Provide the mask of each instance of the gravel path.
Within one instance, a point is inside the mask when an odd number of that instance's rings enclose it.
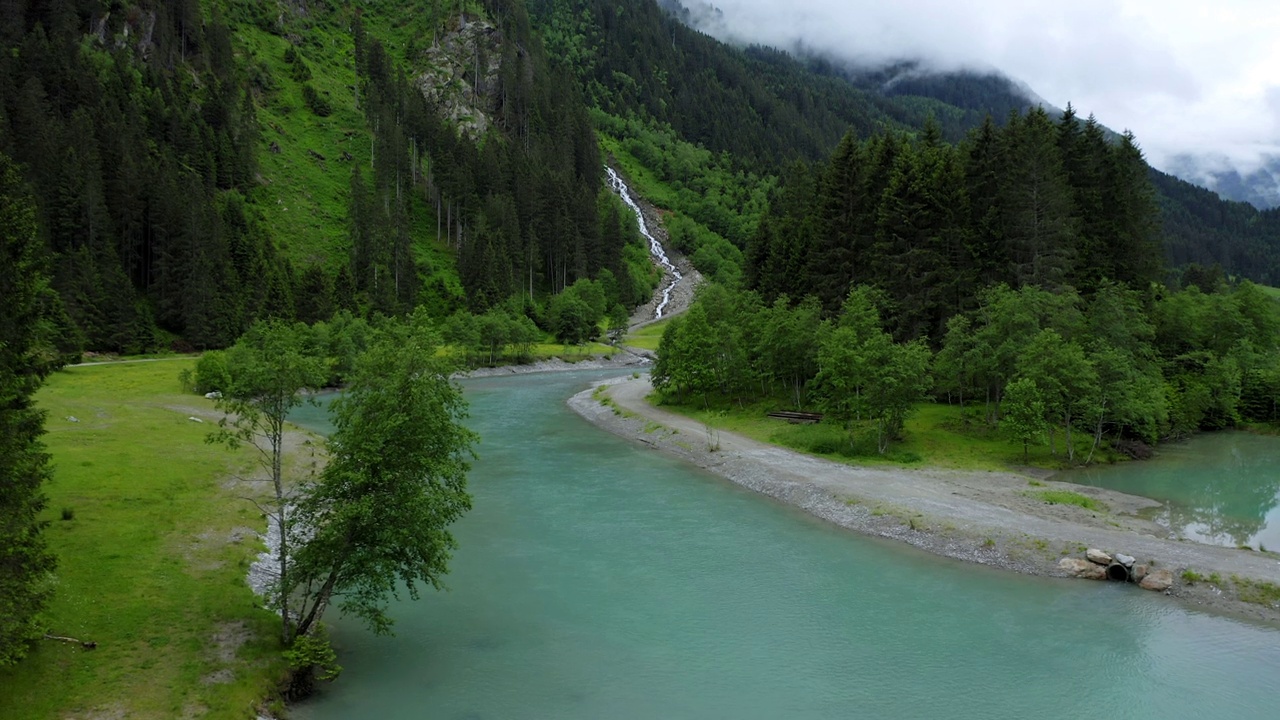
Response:
[[[1041,480],[1047,489],[1068,489],[1105,501],[1112,512],[1098,513],[1067,505],[1051,505],[1026,495],[1030,476],[1013,473],[855,467],[808,456],[723,431],[710,434],[701,423],[651,405],[644,399],[652,390],[647,374],[638,379],[620,378],[604,382],[610,404],[601,403],[590,389],[571,398],[568,404],[585,418],[610,431],[687,460],[733,482],[801,508],[821,518],[862,533],[900,540],[936,554],[1035,575],[1062,576],[1056,562],[1065,555],[1081,556],[1085,547],[1125,553],[1178,575],[1183,569],[1280,583],[1280,556],[1169,539],[1167,530],[1134,514],[1141,508],[1160,504],[1152,500],[1101,489]],[[1178,580],[1168,594],[1233,615],[1280,623],[1280,608],[1238,602],[1229,588],[1219,588],[1204,582],[1191,585]],[[652,422],[664,428],[654,432]]]

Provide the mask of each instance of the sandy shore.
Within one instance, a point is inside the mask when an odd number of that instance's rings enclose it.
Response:
[[[647,375],[605,381],[599,398],[589,389],[568,400],[571,408],[593,423],[614,433],[684,459],[729,480],[857,532],[898,540],[939,555],[1034,575],[1063,576],[1057,562],[1066,555],[1081,557],[1087,547],[1132,555],[1141,562],[1179,574],[1188,567],[1205,576],[1215,573],[1280,584],[1280,556],[1171,539],[1165,528],[1136,516],[1139,509],[1158,505],[1157,501],[1101,489],[1039,479],[1047,489],[1067,489],[1103,500],[1112,511],[1100,513],[1069,505],[1051,505],[1026,495],[1031,476],[1015,473],[856,467],[812,457],[725,432],[709,434],[703,424],[648,404],[645,398],[652,391]],[[1188,584],[1178,578],[1168,595],[1230,615],[1280,624],[1280,608],[1239,602],[1231,590],[1203,582]]]

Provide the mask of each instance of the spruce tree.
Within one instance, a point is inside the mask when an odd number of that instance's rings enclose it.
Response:
[[[1072,215],[1072,200],[1057,144],[1057,129],[1042,108],[1036,108],[1019,122],[1011,122],[1004,134],[1007,151],[1005,171],[1002,175],[1000,193],[1006,246],[1017,285],[1033,285],[1044,288],[1060,288],[1071,281],[1076,259],[1076,224]]]
[[[43,430],[43,413],[35,408],[32,397],[51,367],[48,354],[40,352],[47,281],[40,263],[41,251],[33,204],[24,192],[17,171],[7,157],[0,154],[0,298],[5,299],[0,305],[0,668],[24,658],[30,641],[40,636],[39,616],[53,592],[48,579],[56,561],[48,551],[42,532],[46,524],[38,518],[46,502],[40,487],[51,474],[49,459],[39,439]]]

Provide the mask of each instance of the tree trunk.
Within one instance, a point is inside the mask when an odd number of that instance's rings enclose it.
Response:
[[[273,421],[270,429],[271,433],[270,441],[272,452],[272,477],[278,514],[276,520],[280,536],[278,555],[279,574],[277,590],[282,622],[282,642],[286,647],[292,642],[292,631],[288,601],[289,592],[288,577],[288,541],[289,537],[288,510],[284,494],[282,472],[283,438],[283,419],[282,415]]]
[[[1074,462],[1074,446],[1072,440],[1071,425],[1072,427],[1071,414],[1069,411],[1064,415],[1065,427],[1064,431],[1066,443],[1066,451],[1069,462]]]
[[[1097,449],[1099,447],[1103,429],[1103,420],[1105,416],[1100,415],[1099,418],[1094,435],[1094,440],[1089,454],[1085,464],[1090,465]]]
[[[305,635],[310,629],[328,603],[337,579],[337,569],[331,571],[324,584],[316,595],[315,601],[310,610],[298,625],[297,635]]]

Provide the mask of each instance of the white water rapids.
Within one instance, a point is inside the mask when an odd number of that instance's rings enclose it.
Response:
[[[651,253],[661,266],[671,273],[673,280],[663,289],[662,298],[655,311],[655,319],[662,319],[664,310],[669,303],[672,290],[683,280],[683,275],[671,262],[661,244],[649,231],[643,212],[631,194],[629,188],[613,168],[605,166],[611,188],[617,193],[636,215],[640,233],[648,240]]]

